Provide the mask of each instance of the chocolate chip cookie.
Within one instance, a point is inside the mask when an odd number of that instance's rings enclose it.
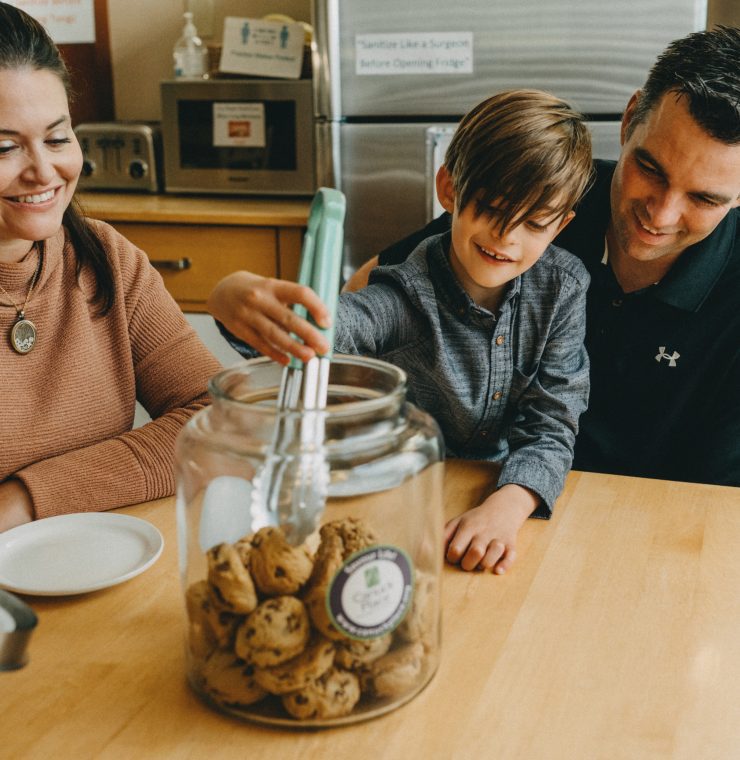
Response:
[[[260,667],[271,667],[289,660],[302,652],[309,640],[310,626],[305,606],[300,600],[292,596],[280,596],[262,602],[246,618],[237,630],[234,645],[237,656]]]
[[[265,527],[258,531],[251,541],[252,550],[249,555],[249,567],[254,583],[261,594],[272,596],[296,593],[308,580],[313,568],[313,561],[305,548],[291,546],[280,529],[273,527]]]
[[[358,678],[353,673],[332,667],[320,678],[301,689],[283,696],[282,703],[288,713],[299,720],[338,718],[350,714],[360,697],[360,690]]]
[[[265,697],[267,693],[254,679],[254,666],[239,659],[233,653],[224,651],[215,651],[204,664],[201,671],[204,691],[210,696],[220,702],[229,706],[246,706],[254,703]]]
[[[268,668],[258,668],[255,672],[255,679],[257,683],[272,694],[284,694],[306,688],[311,682],[320,678],[333,664],[335,652],[334,644],[328,639],[316,636],[299,655],[279,665]]]
[[[208,579],[212,587],[214,594],[223,607],[234,614],[245,614],[254,610],[257,605],[257,596],[253,581],[241,558],[240,554],[232,544],[222,543],[209,550],[207,554],[209,568]]]
[[[362,675],[362,690],[377,697],[386,697],[393,698],[408,693],[419,681],[422,675],[424,656],[424,648],[420,642],[403,646],[388,653],[373,662],[367,672]]]

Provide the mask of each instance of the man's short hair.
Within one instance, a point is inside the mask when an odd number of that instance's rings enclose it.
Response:
[[[640,94],[627,131],[628,138],[636,126],[644,121],[666,92],[674,92],[679,99],[685,97],[689,112],[695,121],[713,138],[730,145],[740,143],[740,28],[718,26],[711,30],[696,32],[671,43],[656,61]]]
[[[499,214],[499,226],[504,233],[514,223],[518,223],[544,211],[551,218],[562,216],[573,208],[588,186],[592,172],[590,134],[582,116],[562,100],[548,93],[536,90],[509,90],[494,95],[473,108],[461,121],[450,143],[445,156],[445,166],[452,179],[458,208],[463,209],[471,202],[477,203],[477,214],[489,208],[494,201]]]

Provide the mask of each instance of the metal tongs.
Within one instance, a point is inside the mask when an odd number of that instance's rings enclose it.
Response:
[[[343,193],[333,189],[320,188],[313,199],[302,250],[298,281],[313,289],[326,306],[331,317],[331,326],[327,328],[316,327],[325,335],[330,347],[326,355],[314,357],[305,364],[294,356],[283,371],[277,402],[276,424],[271,447],[255,493],[262,502],[259,506],[266,510],[267,522],[280,526],[291,543],[298,545],[315,530],[325,505],[330,475],[324,452],[324,423],[334,331],[342,253],[344,220],[346,203]],[[303,305],[297,304],[293,307],[296,314],[313,321]]]

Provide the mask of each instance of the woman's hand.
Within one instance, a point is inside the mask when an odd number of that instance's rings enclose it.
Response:
[[[216,286],[209,297],[207,305],[209,312],[225,326],[231,333],[263,354],[282,364],[287,364],[291,355],[305,362],[319,354],[327,353],[330,347],[322,334],[306,320],[296,315],[291,307],[295,304],[304,305],[317,324],[324,328],[330,327],[330,316],[324,304],[311,288],[293,282],[263,277],[244,271],[239,271],[226,276]],[[291,333],[297,336],[302,340],[295,340]]]
[[[19,480],[12,478],[0,483],[0,531],[4,531],[33,520],[33,510],[31,497],[24,484]]]

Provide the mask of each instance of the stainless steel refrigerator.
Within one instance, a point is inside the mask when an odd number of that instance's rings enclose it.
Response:
[[[345,277],[390,243],[419,228],[435,214],[434,177],[456,123],[471,107],[495,92],[508,88],[531,87],[547,90],[563,98],[589,117],[596,157],[616,158],[619,151],[619,120],[630,95],[641,86],[652,63],[670,41],[706,26],[706,0],[423,0],[311,0],[315,32],[314,67],[314,101],[319,183],[340,188],[348,198],[345,231]]]

